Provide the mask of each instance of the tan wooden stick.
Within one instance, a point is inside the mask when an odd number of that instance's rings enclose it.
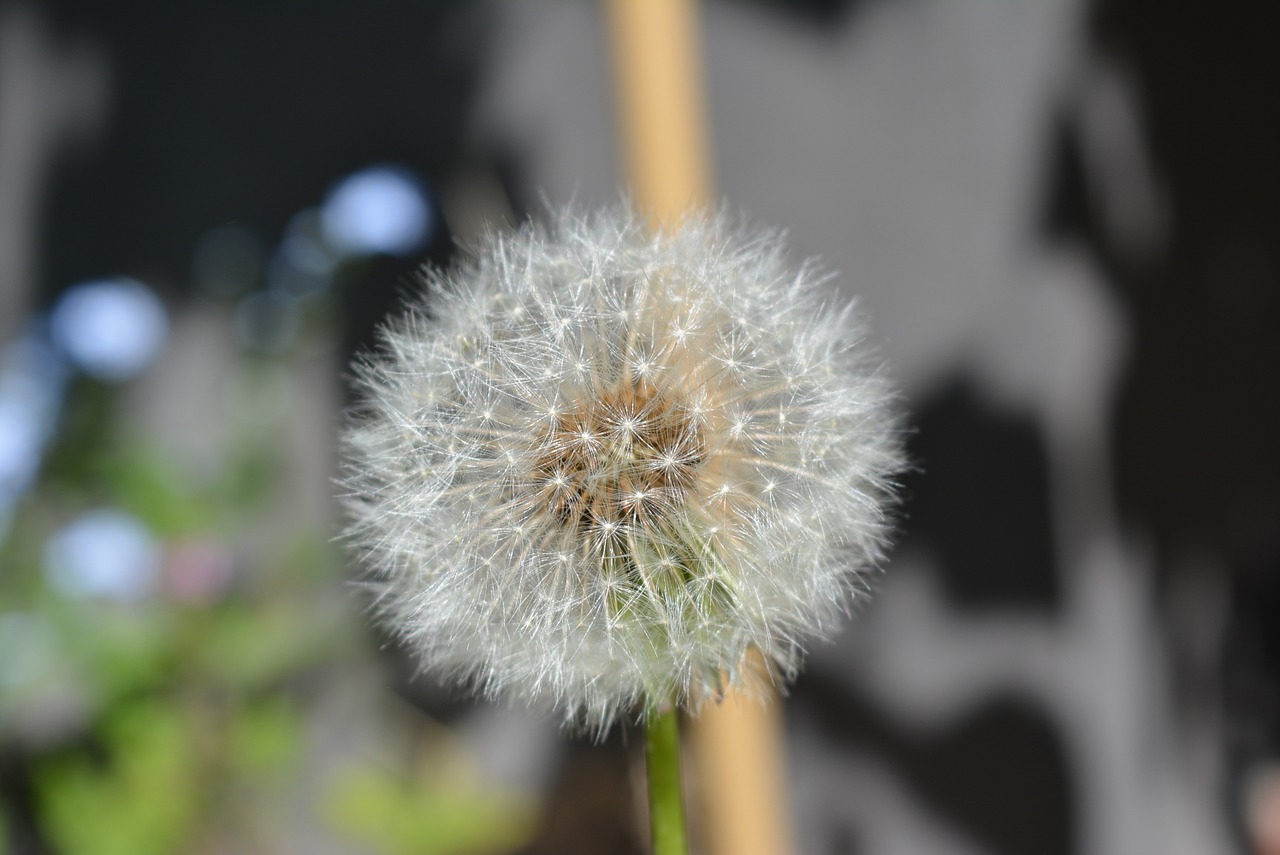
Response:
[[[689,210],[710,204],[712,180],[698,49],[697,12],[694,0],[611,0],[608,4],[613,35],[621,146],[625,172],[636,206],[649,212],[657,225],[674,223]]]
[[[651,215],[655,227],[673,224],[689,211],[710,205],[712,177],[703,94],[695,0],[611,0],[608,4],[615,59],[621,145],[634,204]],[[788,855],[791,851],[785,790],[780,703],[776,698],[762,704],[732,693],[719,704],[707,704],[691,731],[694,764],[689,788],[698,805],[691,818],[694,829],[700,829],[710,855]]]

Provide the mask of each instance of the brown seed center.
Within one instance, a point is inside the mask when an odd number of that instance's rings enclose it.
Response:
[[[684,403],[662,392],[646,380],[624,382],[609,392],[579,401],[553,419],[540,444],[533,471],[542,511],[564,526],[582,532],[596,530],[619,532],[628,524],[646,523],[677,508],[695,483],[697,471],[707,457],[706,445],[699,423]]]

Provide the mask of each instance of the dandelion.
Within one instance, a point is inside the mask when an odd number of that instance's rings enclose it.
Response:
[[[569,720],[601,732],[621,715],[651,717],[672,706],[691,710],[730,686],[749,688],[755,672],[742,666],[748,650],[759,650],[774,681],[795,676],[806,644],[831,632],[865,588],[865,576],[881,559],[887,535],[886,507],[902,459],[890,388],[867,350],[856,310],[826,297],[812,268],[790,268],[778,236],[746,234],[721,216],[690,220],[677,230],[655,233],[622,205],[589,218],[564,213],[549,227],[491,236],[471,263],[456,272],[425,274],[426,293],[383,330],[382,350],[357,364],[363,402],[345,436],[350,535],[370,572],[378,614],[428,669],[471,685],[482,693],[553,707]]]

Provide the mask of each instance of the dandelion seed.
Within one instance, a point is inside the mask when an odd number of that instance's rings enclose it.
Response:
[[[374,579],[380,616],[428,668],[471,684],[484,693],[551,705],[570,719],[601,731],[621,714],[649,714],[668,701],[690,709],[753,671],[738,667],[749,648],[758,649],[780,680],[795,676],[806,643],[831,632],[883,552],[894,477],[902,467],[901,436],[891,408],[892,392],[865,348],[855,311],[833,311],[808,270],[787,270],[776,237],[741,234],[720,218],[689,222],[678,231],[655,234],[621,206],[587,219],[564,214],[550,228],[491,238],[473,263],[455,272],[426,274],[427,294],[384,329],[384,350],[356,366],[364,402],[344,437],[351,537]]]

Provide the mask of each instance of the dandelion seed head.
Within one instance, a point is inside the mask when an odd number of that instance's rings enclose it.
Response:
[[[902,468],[901,438],[888,386],[852,309],[833,311],[810,270],[787,267],[777,236],[748,234],[717,216],[691,222],[655,235],[621,205],[591,217],[563,214],[550,226],[490,237],[471,263],[452,272],[427,273],[424,294],[384,328],[382,348],[356,366],[362,400],[344,436],[349,538],[368,569],[379,615],[430,670],[467,682],[485,694],[552,706],[568,719],[602,732],[616,717],[674,701],[689,709],[752,674],[740,665],[748,649],[757,648],[778,680],[794,677],[805,645],[830,633],[884,555],[895,476]]]

